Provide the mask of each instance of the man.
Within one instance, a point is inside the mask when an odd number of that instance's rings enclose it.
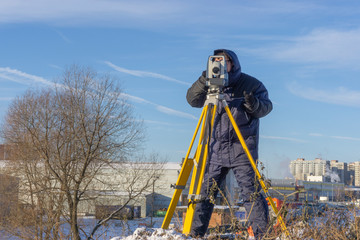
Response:
[[[210,197],[216,197],[218,192],[210,191],[214,180],[219,187],[230,169],[232,169],[237,180],[247,213],[250,213],[249,222],[252,227],[256,239],[261,239],[267,229],[268,221],[268,208],[267,203],[263,195],[258,192],[262,189],[256,180],[254,171],[247,156],[238,138],[226,112],[220,101],[216,112],[212,134],[209,145],[208,159],[201,191],[201,195],[206,197],[206,199],[197,204],[193,220],[191,231],[191,236],[204,236],[207,230],[214,205],[210,201]],[[236,54],[232,51],[224,49],[219,49],[214,51],[214,55],[223,55],[226,61],[229,81],[228,86],[223,87],[224,97],[228,104],[232,114],[243,136],[248,148],[254,159],[258,159],[259,123],[259,118],[263,117],[269,113],[272,109],[272,104],[268,97],[268,93],[265,87],[260,81],[253,77],[241,72],[240,64]],[[189,88],[186,97],[189,104],[193,107],[203,107],[207,96],[206,75],[204,71],[201,77]]]

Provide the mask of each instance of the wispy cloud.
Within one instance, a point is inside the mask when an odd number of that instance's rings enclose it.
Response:
[[[61,40],[62,38],[65,42],[70,44],[71,42],[69,38],[67,37],[61,32],[57,30],[56,29],[56,33],[61,37]]]
[[[52,86],[55,84],[52,82],[47,80],[47,79],[37,76],[33,75],[14,69],[7,67],[0,67],[0,78],[4,78],[8,80],[26,85],[29,85],[35,83],[39,83]]]
[[[190,86],[190,83],[184,82],[171,77],[166,76],[161,74],[151,72],[135,70],[131,70],[117,66],[112,63],[108,61],[105,61],[106,64],[115,70],[119,72],[139,77],[147,77],[160,79],[188,86]]]
[[[360,69],[358,62],[360,61],[360,45],[358,44],[360,41],[360,28],[355,29],[315,29],[308,33],[300,36],[285,36],[282,38],[279,36],[267,37],[268,39],[264,38],[264,36],[259,36],[262,43],[263,47],[250,49],[241,49],[241,51],[254,55],[260,56],[264,58],[287,62],[311,64],[317,64],[323,67]],[[255,35],[252,39],[257,39]]]
[[[343,140],[358,141],[360,141],[360,138],[349,137],[343,136],[331,136],[331,138],[333,138]]]
[[[73,25],[100,24],[129,25],[137,24],[140,22],[146,24],[146,21],[160,21],[167,17],[170,17],[183,8],[181,3],[158,0],[152,1],[141,0],[131,1],[119,1],[105,0],[101,1],[93,0],[66,0],[58,1],[36,0],[29,1],[15,0],[5,0],[1,2],[0,15],[0,22],[4,23],[25,22],[41,22],[45,21],[59,25]]]
[[[194,116],[190,114],[186,113],[176,110],[163,106],[159,105],[156,106],[158,107],[156,107],[158,111],[171,115],[172,115],[184,118],[192,119],[196,120],[197,118]]]
[[[309,136],[318,137],[322,137],[325,135],[318,133],[309,133]]]
[[[197,119],[194,115],[176,110],[171,108],[166,107],[152,102],[139,97],[138,97],[123,93],[123,97],[127,98],[137,103],[144,104],[152,105],[158,111],[166,114],[169,115],[190,119],[196,120]]]
[[[146,104],[155,104],[151,102],[140,97],[133,96],[125,93],[122,93],[122,96],[133,101],[137,103]]]
[[[60,70],[65,70],[63,68],[57,65],[53,64],[49,64],[50,67]]]
[[[299,139],[286,137],[274,136],[270,136],[260,135],[260,137],[266,139],[281,140],[295,142],[299,142],[303,143],[307,142],[307,141]]]
[[[322,89],[318,89],[307,87],[302,86],[295,81],[287,86],[289,91],[293,94],[300,97],[310,100],[327,103],[340,105],[360,107],[360,91],[348,89],[344,87],[340,87],[335,89],[328,90]]]
[[[259,1],[249,1],[245,3],[234,0],[230,1],[226,4],[219,4],[215,1],[204,0],[192,1],[139,0],[125,1],[101,0],[65,0],[59,1],[37,0],[28,1],[18,0],[2,0],[0,11],[0,22],[38,22],[42,21],[53,22],[58,24],[67,25],[95,23],[100,24],[113,24],[126,26],[142,23],[142,25],[151,25],[155,22],[174,27],[173,22],[197,25],[202,22],[219,23],[220,26],[226,23],[237,25],[244,24],[248,25],[249,21],[235,21],[241,12],[240,18],[249,19],[252,24],[263,24],[262,20],[277,16],[284,14],[289,15],[293,15],[302,17],[307,14],[316,12],[316,14],[336,11],[344,15],[358,13],[355,9],[348,8],[345,2],[340,6],[333,7],[329,4],[314,3],[313,1],[292,1],[274,0],[270,2],[265,0]],[[227,18],[213,18],[214,12],[227,12]]]
[[[148,120],[144,120],[144,122],[151,124],[157,125],[168,126],[173,126],[171,127],[175,126],[179,126],[181,124],[176,124],[167,122],[159,121]]]
[[[7,74],[1,73],[1,69],[0,71],[0,79],[10,80],[12,82],[16,82],[22,84],[27,85],[31,84],[29,82],[22,79],[17,78],[12,76],[10,76]]]
[[[360,138],[353,137],[343,136],[330,136],[318,133],[311,133],[308,135],[315,137],[333,138],[334,139],[343,140],[356,141],[360,141]]]
[[[275,57],[281,59],[288,61],[292,59],[304,62],[309,62],[332,63],[341,67],[350,65],[359,68],[358,62],[360,61],[360,48],[359,44],[360,40],[360,29],[350,30],[317,29],[311,32],[307,35],[295,38],[293,42],[283,48],[284,49],[274,54]]]
[[[30,85],[34,83],[39,83],[51,86],[55,86],[55,83],[49,81],[41,77],[33,75],[14,69],[7,67],[0,67],[0,78],[1,78],[26,85]],[[186,113],[166,107],[152,102],[142,98],[123,93],[122,96],[126,98],[130,99],[135,102],[143,104],[148,104],[153,106],[158,111],[166,114],[180,117],[190,119],[197,119],[196,117],[190,114]]]

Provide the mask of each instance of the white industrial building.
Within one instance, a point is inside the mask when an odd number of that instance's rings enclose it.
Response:
[[[125,204],[132,207],[137,213],[137,217],[144,217],[153,215],[158,210],[167,208],[173,196],[174,190],[171,186],[176,184],[181,168],[180,162],[178,163],[167,163],[163,164],[145,163],[132,164],[114,163],[109,166],[103,167],[99,172],[96,179],[88,189],[85,195],[85,200],[81,201],[78,208],[79,215],[95,215],[97,208],[106,206],[110,209],[115,206],[121,206]],[[152,183],[152,187],[149,188],[135,199],[127,203],[128,197],[128,191],[121,185],[127,174],[145,174],[149,168],[159,168],[159,173]],[[227,197],[232,205],[238,198],[238,187],[234,175],[231,170],[226,179],[222,190]],[[178,203],[178,205],[187,205],[187,199],[191,178],[190,176],[186,187],[183,191]],[[20,180],[19,183],[19,198],[20,202],[26,202],[26,190],[21,183],[21,176],[18,176]],[[0,160],[0,172],[6,172],[6,160]],[[218,194],[219,200],[222,196]],[[104,184],[106,182],[111,184]]]
[[[109,166],[101,168],[97,176],[90,186],[85,194],[84,200],[79,203],[78,213],[81,215],[95,215],[97,206],[120,206],[125,204],[129,198],[129,189],[124,189],[128,174],[130,180],[134,178],[129,174],[146,174],[146,171],[150,168],[158,168],[159,172],[158,177],[152,180],[150,187],[135,199],[126,204],[133,207],[138,211],[138,216],[144,217],[152,215],[156,209],[167,208],[172,197],[173,191],[170,187],[170,184],[175,184],[177,179],[178,174],[181,168],[179,163],[168,163],[162,164],[146,163],[132,164],[114,163]],[[23,181],[22,176],[16,176],[19,180],[19,191],[18,197],[19,201],[26,204],[28,200],[28,195],[26,189],[26,185]],[[6,174],[8,173],[7,169],[9,165],[6,160],[0,160],[0,174]],[[137,186],[140,190],[142,182],[131,187],[135,189],[133,194],[136,194]],[[41,170],[41,165],[37,167]]]

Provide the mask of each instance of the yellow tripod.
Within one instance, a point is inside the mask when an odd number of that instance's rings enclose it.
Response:
[[[189,202],[183,227],[183,234],[188,235],[190,232],[197,201],[201,200],[200,192],[205,170],[209,144],[213,128],[216,110],[220,100],[224,107],[233,127],[248,158],[264,192],[264,193],[277,217],[282,229],[288,237],[289,235],[286,226],[275,205],[275,204],[270,195],[267,187],[246,144],[244,139],[232,115],[227,103],[224,98],[222,93],[208,93],[207,98],[188,150],[175,186],[175,191],[170,203],[162,225],[162,229],[167,229],[169,225],[182,191],[185,187],[188,179],[194,166],[189,192]],[[196,150],[194,158],[189,158],[190,153],[197,135],[200,125],[202,125],[198,146]]]

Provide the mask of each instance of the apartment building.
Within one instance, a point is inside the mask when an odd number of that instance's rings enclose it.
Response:
[[[360,162],[354,162],[354,186],[360,186]]]
[[[290,171],[296,180],[300,180],[307,181],[309,178],[309,176],[320,176],[324,177],[324,181],[330,182],[334,182],[343,183],[346,185],[355,186],[360,186],[360,162],[347,163],[336,160],[324,160],[320,158],[317,158],[313,160],[306,160],[303,158],[299,158],[290,162]]]
[[[330,163],[330,167],[331,171],[337,174],[339,178],[340,182],[347,184],[349,184],[349,181],[347,173],[348,169],[348,164],[344,162],[340,162],[337,160],[331,160]]]
[[[291,161],[290,166],[290,171],[293,176],[297,179],[306,181],[308,176],[322,176],[326,175],[326,171],[330,168],[330,161],[319,159],[321,158],[317,158],[314,160],[306,160],[303,158],[299,158],[296,160]]]

